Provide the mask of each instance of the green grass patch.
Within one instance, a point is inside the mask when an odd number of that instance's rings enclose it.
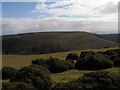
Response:
[[[85,73],[93,72],[95,71],[85,70],[70,70],[60,73],[52,74],[51,77],[53,81],[54,84],[60,82],[66,82],[71,81],[78,78],[83,76]],[[116,72],[120,72],[120,67],[113,67],[113,68],[101,70],[101,71],[105,71]],[[99,69],[98,71],[100,71]],[[96,71],[97,71],[97,70],[96,69]]]

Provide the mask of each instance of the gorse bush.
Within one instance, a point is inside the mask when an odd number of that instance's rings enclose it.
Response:
[[[32,89],[36,90],[36,88],[31,84],[26,83],[22,82],[11,82],[13,83],[9,82],[5,82],[3,83],[2,84],[2,89],[5,90],[13,89],[14,90],[21,90],[28,89]]]
[[[119,54],[120,56],[120,49],[114,49],[112,50],[108,50],[104,52],[99,52],[99,53],[109,56],[110,60],[115,61],[113,60],[117,57],[120,57]]]
[[[120,73],[119,72],[115,72],[103,71],[95,71],[97,72],[93,72],[84,74],[84,76],[83,77],[78,79],[79,80],[83,82],[84,83],[89,83],[93,85],[93,88],[119,88],[120,86],[119,82],[120,84]],[[89,79],[84,79],[86,78],[91,78]]]
[[[68,59],[72,60],[76,60],[80,57],[78,55],[74,53],[72,53],[68,54],[68,56],[66,57],[66,61]]]
[[[73,80],[75,81],[68,82],[64,83],[66,82],[60,82],[56,84],[56,85],[52,87],[52,90],[65,90],[63,89],[68,90],[77,90],[81,88],[85,88],[83,87],[83,83],[82,83],[77,80]],[[79,82],[79,83],[78,84],[78,82]]]
[[[95,53],[96,52],[88,51],[83,51],[82,53],[81,51],[80,58],[82,58],[90,55],[94,55]]]
[[[11,67],[3,67],[2,70],[2,79],[9,79],[14,77],[17,71],[17,70]]]
[[[62,82],[59,83],[55,85],[52,89],[53,90],[55,90],[60,89],[58,90],[65,89],[69,89],[67,90],[72,89],[87,88],[98,88],[96,89],[103,88],[120,88],[120,83],[119,85],[120,81],[120,73],[116,72],[111,72],[113,73],[106,71],[96,71],[98,72],[93,72],[84,74],[84,75],[76,80],[70,81],[66,83]]]
[[[40,66],[38,65],[43,66],[49,69],[51,71],[49,72],[56,73],[62,72],[68,70],[73,69],[75,65],[72,63],[68,61],[62,60],[61,60],[54,58],[50,57],[50,58],[46,60],[40,59],[33,60],[32,63],[33,65],[37,65]]]
[[[47,61],[47,62],[49,66],[49,70],[53,73],[57,73],[62,72],[68,70],[73,69],[75,65],[72,63],[68,61],[56,59],[54,58],[52,58]]]
[[[33,84],[36,88],[41,89],[47,90],[51,87],[52,83],[52,82],[51,78],[47,75],[42,76],[44,75],[40,76],[41,77],[37,76],[33,76],[32,79]]]
[[[49,75],[50,73],[48,69],[42,66],[32,65],[30,66],[28,66],[23,68],[18,71],[13,79],[11,79],[11,82],[19,82],[32,83],[36,88],[40,88],[40,89],[44,88],[48,88],[52,85],[52,81]]]
[[[78,69],[92,70],[96,70],[103,69],[111,68],[113,66],[113,62],[106,58],[101,56],[95,55],[90,55],[83,58],[79,58],[81,59],[77,60],[75,67]]]
[[[114,59],[113,63],[116,68],[117,66],[120,67],[120,58],[115,58],[115,61]]]
[[[81,51],[80,58],[81,58],[92,55],[95,55],[104,57],[110,59],[110,56],[109,56],[105,54],[102,53],[104,52],[98,52],[100,51],[96,52],[88,51],[83,51],[82,53]]]
[[[65,60],[75,64],[76,60],[68,59]]]
[[[38,69],[42,72],[43,72],[49,75],[50,74],[51,74],[49,70],[47,70],[49,69],[45,67],[40,65],[32,65],[28,66],[28,68],[32,68],[37,70]]]
[[[31,80],[31,76],[33,76],[37,74],[38,74],[37,77],[40,73],[41,77],[43,73],[44,76],[44,74],[49,75],[50,73],[50,71],[46,68],[42,66],[35,65],[31,65],[20,69],[16,74],[14,78],[11,79],[11,81],[20,81],[28,83],[28,81],[31,82],[30,78]]]
[[[46,65],[46,60],[43,60],[42,58],[40,59],[36,59],[32,61],[32,64],[42,65]]]
[[[47,65],[47,60],[45,60],[41,58],[42,59],[36,59],[32,61],[32,64],[37,65],[43,66],[47,68],[49,68],[49,65]]]
[[[114,49],[112,50],[108,50],[104,52],[103,53],[103,54],[112,55],[119,55],[120,53],[120,49]]]

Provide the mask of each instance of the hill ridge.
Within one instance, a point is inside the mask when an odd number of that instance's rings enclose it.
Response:
[[[38,54],[51,53],[60,52],[76,50],[90,49],[94,49],[108,47],[115,47],[116,45],[116,43],[102,38],[100,36],[96,34],[92,34],[87,32],[35,32],[37,33],[32,33],[22,34],[12,35],[2,36],[3,38],[3,54]]]

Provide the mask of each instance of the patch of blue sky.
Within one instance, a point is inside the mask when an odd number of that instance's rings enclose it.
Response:
[[[36,3],[37,2],[3,2],[2,5],[2,17],[5,18],[35,18],[36,17],[36,13],[32,13],[31,15],[31,11],[35,9]]]
[[[57,2],[38,2],[39,4],[43,4],[43,3],[47,5],[55,4]]]
[[[71,1],[69,0],[47,0],[44,2],[56,2],[67,1]]]
[[[55,4],[57,2],[44,2],[46,5]],[[41,1],[40,3],[42,3]]]
[[[47,1],[41,0],[2,0],[2,2],[41,2],[39,1],[44,2],[57,2],[66,1],[70,1],[68,0],[45,0]]]
[[[88,16],[84,15],[86,16],[76,15],[71,16],[67,15],[61,15],[57,16],[60,17],[73,18],[89,18],[93,17],[94,18],[99,16]]]

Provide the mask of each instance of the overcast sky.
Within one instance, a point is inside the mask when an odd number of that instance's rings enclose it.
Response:
[[[41,0],[44,2],[3,2],[2,5],[3,25],[2,23],[3,31],[2,29],[3,35],[10,34],[24,33],[33,32],[37,32],[56,31],[84,31],[93,33],[97,33],[101,34],[106,33],[117,33],[118,31],[118,1],[120,0],[58,0],[60,1],[56,0],[58,2],[52,2],[45,0]]]

